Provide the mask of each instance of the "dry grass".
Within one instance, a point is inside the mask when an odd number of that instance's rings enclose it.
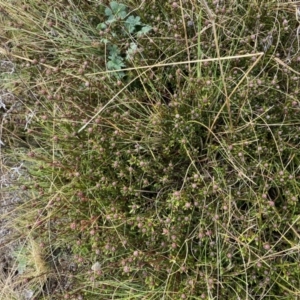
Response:
[[[240,1],[183,1],[160,3],[153,1],[126,1],[126,17],[121,14],[125,7],[113,2],[110,7],[93,2],[69,1],[38,3],[25,0],[20,7],[6,0],[0,0],[2,13],[1,48],[2,61],[10,62],[15,67],[2,75],[1,90],[22,103],[23,121],[13,126],[9,120],[11,104],[3,108],[6,117],[2,120],[1,141],[15,149],[1,148],[10,163],[4,162],[8,172],[14,172],[18,180],[8,189],[21,192],[28,197],[6,216],[18,242],[12,267],[3,283],[3,299],[13,297],[15,292],[32,291],[37,299],[291,299],[299,296],[299,179],[299,83],[298,2],[255,1],[244,3]],[[153,26],[151,32],[138,37],[139,27],[128,33],[128,20]],[[132,42],[136,51],[135,56],[125,59]],[[117,15],[109,19],[114,5],[118,7]],[[109,71],[109,62],[116,64]]]

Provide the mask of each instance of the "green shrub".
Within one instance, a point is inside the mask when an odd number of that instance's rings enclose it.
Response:
[[[29,178],[23,179],[22,186],[32,197],[19,208],[19,217],[13,221],[22,236],[31,233],[38,244],[45,249],[45,260],[54,263],[58,282],[67,276],[70,284],[51,290],[52,298],[115,299],[291,299],[299,294],[298,250],[299,212],[299,121],[299,60],[297,44],[295,11],[285,4],[272,1],[241,3],[237,1],[202,1],[198,4],[186,1],[158,3],[154,1],[126,1],[100,5],[96,2],[49,2],[45,3],[25,2],[23,10],[3,0],[0,7],[7,14],[5,37],[13,43],[9,57],[16,64],[17,73],[4,76],[7,89],[23,98],[26,105],[35,114],[25,133],[30,142],[27,154],[14,154],[27,165]],[[113,72],[123,68],[122,73]]]

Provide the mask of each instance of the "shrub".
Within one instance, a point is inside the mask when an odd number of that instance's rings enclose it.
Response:
[[[289,299],[299,294],[298,250],[299,204],[298,164],[299,160],[298,92],[299,74],[295,11],[287,4],[270,2],[241,4],[237,1],[202,1],[198,4],[185,1],[163,3],[130,1],[104,3],[75,1],[38,3],[25,1],[22,8],[2,0],[1,8],[5,16],[4,37],[12,43],[8,57],[16,65],[16,72],[3,75],[3,87],[20,97],[33,116],[24,134],[29,142],[28,149],[10,154],[25,162],[28,174],[20,183],[30,198],[17,209],[19,217],[14,219],[14,225],[22,237],[29,235],[45,249],[44,259],[56,273],[56,281],[49,270],[49,281],[35,294],[44,293],[44,297],[96,299],[162,299],[257,299]],[[45,285],[51,293],[47,295]]]

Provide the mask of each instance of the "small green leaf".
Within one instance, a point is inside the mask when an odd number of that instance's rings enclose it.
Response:
[[[126,5],[125,5],[121,3],[115,2],[117,1],[112,1],[109,6],[110,6],[105,9],[105,15],[108,16],[110,21],[114,20],[117,18],[123,19],[125,18],[127,14],[126,9]]]
[[[122,57],[116,54],[112,55],[110,55],[107,64],[107,69],[110,70],[119,70],[123,68],[121,67],[125,67],[125,65]],[[125,76],[124,72],[115,72],[117,73],[113,73],[113,75],[120,79]]]
[[[110,70],[119,70],[123,67],[125,66],[125,65],[120,57],[114,57],[110,56],[109,59],[110,59],[107,64],[107,68]]]
[[[110,41],[108,39],[104,38],[103,37],[100,41],[105,44],[106,44]]]
[[[118,56],[120,53],[120,49],[115,45],[110,45],[108,48],[110,56]]]
[[[96,28],[98,30],[105,30],[107,27],[108,26],[104,23],[99,23]]]
[[[148,25],[146,25],[142,27],[140,31],[137,32],[137,36],[140,37],[145,34],[146,34],[153,29],[152,28],[152,27]]]
[[[126,59],[128,60],[132,59],[132,58],[136,52],[138,47],[137,48],[137,44],[135,43],[130,43],[130,47],[127,49],[126,54]]]
[[[129,33],[133,33],[136,28],[135,27],[139,25],[141,25],[140,18],[140,17],[129,16],[126,20],[125,22],[125,26]]]
[[[110,6],[113,12],[114,13],[116,14],[123,11],[126,11],[126,5],[122,4],[123,3],[119,3],[116,1],[112,1],[110,4]]]
[[[23,252],[26,250],[22,249],[18,252],[15,252],[14,255],[16,259],[17,265],[17,269],[19,273],[19,274],[23,274],[27,267],[27,263],[28,263],[26,258],[26,254]]]
[[[17,265],[18,272],[19,274],[23,274],[26,269],[27,265],[27,261],[24,257],[20,257],[18,260],[18,267]]]

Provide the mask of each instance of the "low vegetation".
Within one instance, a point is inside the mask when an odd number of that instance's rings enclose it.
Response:
[[[31,0],[0,0],[1,24],[1,74],[0,89],[2,169],[15,175],[15,181],[2,191],[19,195],[20,200],[9,213],[2,215],[6,226],[12,230],[9,241],[17,241],[11,254],[12,263],[1,279],[1,299],[173,299],[298,299],[300,292],[299,252],[300,196],[299,173],[300,153],[299,149],[300,1],[241,1],[237,0],[163,1]]]

